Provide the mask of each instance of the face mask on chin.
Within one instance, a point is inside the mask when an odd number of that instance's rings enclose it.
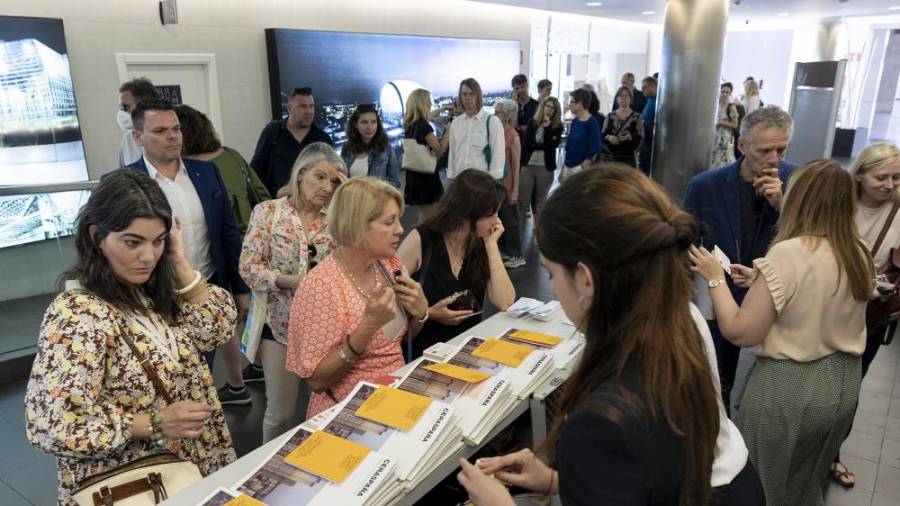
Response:
[[[133,129],[133,125],[131,115],[127,112],[120,109],[117,111],[117,115],[116,119],[118,124],[123,131],[129,131]]]

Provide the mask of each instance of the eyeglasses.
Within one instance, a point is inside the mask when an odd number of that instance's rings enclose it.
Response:
[[[313,259],[319,254],[315,245],[310,243],[308,246],[308,267],[307,271],[312,269],[319,263],[314,260],[309,262],[309,259]]]

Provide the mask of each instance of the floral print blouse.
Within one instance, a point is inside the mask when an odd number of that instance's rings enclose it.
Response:
[[[166,404],[140,366],[137,358],[119,336],[125,331],[156,368],[158,375],[175,401],[188,400],[208,403],[214,409],[200,438],[167,440],[168,451],[197,465],[206,475],[236,460],[232,442],[211,374],[201,354],[225,342],[232,334],[237,313],[231,296],[221,288],[209,286],[210,298],[202,304],[184,304],[178,323],[172,327],[178,353],[176,364],[124,314],[96,296],[81,289],[70,289],[58,295],[46,311],[40,330],[38,349],[27,388],[25,404],[28,439],[38,448],[57,457],[60,505],[74,506],[71,493],[81,481],[156,452],[149,439],[132,440],[133,418],[135,414],[152,414],[162,409]]]
[[[276,340],[287,345],[288,323],[294,290],[279,288],[275,283],[278,275],[306,274],[309,264],[321,262],[335,247],[330,236],[326,231],[325,207],[308,232],[304,230],[299,214],[285,197],[260,203],[254,208],[244,240],[239,263],[239,273],[246,284],[254,291],[267,293],[267,322]],[[315,248],[315,256],[310,259],[311,245]],[[274,224],[277,213],[278,221]]]
[[[329,256],[303,279],[296,293],[290,315],[289,335],[286,368],[302,378],[308,378],[312,376],[322,359],[343,343],[346,338],[360,323],[364,315],[366,301],[348,280],[333,256]],[[376,332],[361,356],[341,380],[322,393],[311,392],[306,418],[312,417],[330,407],[348,395],[359,381],[373,381],[379,377],[391,374],[405,364],[400,345],[407,332],[405,322],[394,336],[385,336],[384,327]],[[384,263],[390,273],[403,269],[402,263],[395,257]]]

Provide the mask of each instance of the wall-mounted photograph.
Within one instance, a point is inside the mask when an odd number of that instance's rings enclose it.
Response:
[[[338,150],[345,141],[346,123],[357,104],[375,104],[379,111],[387,134],[392,141],[403,136],[402,120],[406,99],[414,89],[423,88],[431,91],[435,107],[451,104],[456,97],[460,81],[473,76],[482,87],[486,106],[492,106],[497,100],[510,97],[512,76],[519,73],[520,45],[519,40],[497,40],[280,29],[267,29],[266,34],[273,119],[287,117],[287,100],[295,87],[311,87],[316,105],[316,122],[334,141]]]
[[[0,16],[0,132],[0,186],[40,185],[88,181],[88,175],[62,21],[58,19]],[[87,201],[87,191],[47,193],[0,197],[0,248],[72,234],[78,210]]]

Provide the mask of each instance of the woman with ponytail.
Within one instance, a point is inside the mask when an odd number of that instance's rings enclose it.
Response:
[[[478,506],[505,506],[514,504],[501,482],[548,494],[559,494],[564,506],[599,505],[758,505],[764,502],[755,473],[747,463],[746,450],[738,432],[727,419],[717,391],[715,357],[709,332],[698,310],[691,305],[693,282],[686,252],[698,235],[698,224],[690,215],[679,209],[656,183],[627,165],[615,163],[599,165],[568,178],[546,203],[539,220],[538,235],[543,264],[551,275],[551,288],[569,319],[585,334],[586,344],[580,364],[566,384],[553,426],[545,445],[547,465],[528,449],[500,457],[480,459],[475,466],[462,459],[458,479]]]

